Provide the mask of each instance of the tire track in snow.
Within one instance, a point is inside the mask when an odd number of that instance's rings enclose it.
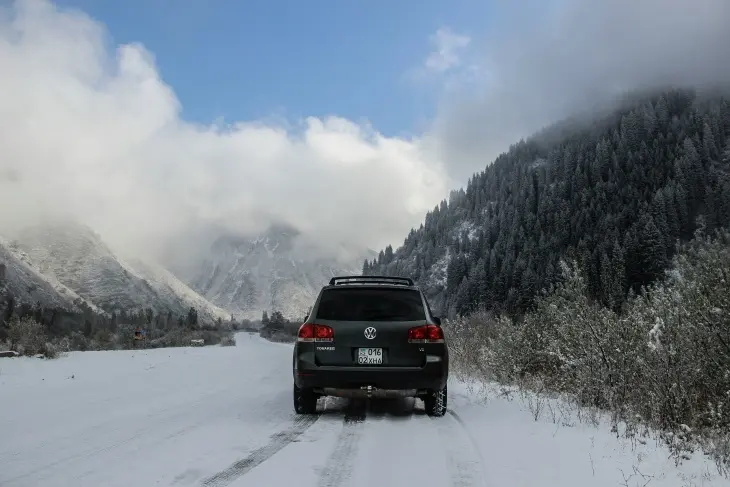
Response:
[[[286,446],[294,441],[316,422],[319,416],[314,415],[310,416],[300,416],[295,418],[293,424],[288,428],[283,431],[271,435],[268,443],[254,450],[248,455],[242,459],[237,461],[226,469],[204,480],[201,485],[208,487],[220,487],[228,485],[245,474],[249,471],[267,460],[277,453]]]
[[[332,452],[320,474],[318,487],[338,487],[342,485],[350,478],[353,466],[352,461],[355,457],[367,414],[367,401],[350,400],[344,414],[342,430],[339,434]]]
[[[453,487],[491,487],[486,471],[483,457],[476,442],[469,432],[466,426],[456,412],[449,410],[446,416],[441,418],[430,418],[436,424],[443,449],[446,455],[446,460]]]

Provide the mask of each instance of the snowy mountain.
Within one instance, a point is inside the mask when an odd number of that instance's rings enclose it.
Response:
[[[155,263],[142,261],[138,259],[131,259],[128,262],[139,276],[151,283],[157,293],[167,302],[176,302],[181,307],[186,309],[192,306],[198,310],[200,314],[205,314],[209,317],[214,319],[219,317],[225,320],[230,319],[231,314],[225,310],[211,303],[180,280],[173,274],[163,267]]]
[[[529,309],[540,292],[561,281],[560,260],[577,260],[583,268],[592,299],[615,307],[624,302],[631,288],[634,292],[662,278],[677,248],[675,243],[691,240],[702,222],[710,232],[730,222],[730,137],[730,98],[714,93],[679,89],[643,96],[609,114],[585,123],[560,123],[515,144],[469,180],[465,188],[454,192],[426,215],[425,222],[406,237],[401,248],[384,250],[366,269],[367,273],[412,276],[426,291],[434,310],[446,317],[468,314],[480,306],[498,312],[520,313]]]
[[[274,225],[256,239],[225,236],[218,238],[212,245],[206,258],[192,269],[177,269],[179,275],[196,291],[213,303],[229,311],[237,318],[259,319],[264,311],[279,310],[286,318],[301,319],[313,303],[321,287],[327,283],[332,276],[344,274],[360,274],[365,256],[353,258],[343,264],[334,259],[322,258],[307,258],[295,247],[299,233],[296,229],[285,225]]]
[[[12,243],[0,238],[0,295],[5,295],[8,290],[13,297],[16,305],[23,303],[34,305],[39,302],[50,307],[58,307],[68,309],[76,309],[76,305],[86,301],[75,292],[51,276],[44,275],[34,264],[29,255],[19,248],[16,243]],[[89,307],[94,308],[91,303],[85,302]]]
[[[156,310],[169,310],[175,313],[184,313],[192,306],[196,308],[201,318],[214,319],[218,317],[228,319],[230,314],[212,305],[165,270],[156,265],[135,260],[127,262],[109,248],[90,228],[77,224],[64,222],[26,228],[18,236],[17,245],[42,274],[52,281],[57,281],[80,296],[105,310],[152,308]]]

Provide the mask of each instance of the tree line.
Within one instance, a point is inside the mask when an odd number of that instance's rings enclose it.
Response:
[[[266,309],[262,313],[260,333],[262,337],[276,341],[292,341],[297,335],[298,330],[304,320],[304,316],[301,320],[291,320],[287,318],[278,310],[272,310],[270,314]]]
[[[701,224],[709,232],[730,223],[730,98],[718,95],[701,95],[693,90],[677,89],[648,96],[591,123],[565,130],[562,126],[551,127],[529,139],[518,142],[485,169],[472,177],[465,189],[458,190],[428,213],[422,226],[411,231],[400,248],[385,247],[373,261],[364,261],[362,273],[403,275],[417,279],[444,315],[454,317],[484,306],[497,312],[518,315],[531,308],[538,293],[561,280],[559,261],[564,258],[575,259],[585,270],[589,295],[616,310],[625,302],[629,290],[637,291],[660,277],[673,257],[677,242],[686,242]]]
[[[109,312],[94,309],[81,300],[75,303],[77,310],[44,306],[40,303],[18,302],[11,292],[0,281],[0,343],[11,341],[11,330],[14,324],[31,321],[39,327],[26,326],[21,328],[29,333],[41,333],[44,339],[53,344],[62,344],[63,351],[80,350],[127,348],[132,346],[134,330],[138,328],[144,328],[149,346],[176,346],[189,344],[190,337],[203,338],[207,344],[219,343],[224,339],[229,340],[230,331],[235,327],[230,323],[225,323],[219,318],[214,321],[200,321],[197,308],[191,307],[184,313],[175,313],[170,310],[156,310],[152,308],[113,310]]]
[[[534,307],[518,320],[484,309],[443,322],[452,354],[453,367],[457,375],[516,386],[521,390],[535,392],[528,404],[536,419],[545,414],[546,391],[580,407],[585,417],[585,406],[606,412],[615,433],[636,440],[652,435],[665,443],[678,463],[699,447],[713,458],[721,472],[730,475],[730,409],[728,405],[730,358],[730,230],[708,233],[700,226],[694,239],[678,247],[667,275],[635,294],[630,291],[619,313],[591,298],[586,272],[577,262],[560,261],[562,281],[536,298]]]

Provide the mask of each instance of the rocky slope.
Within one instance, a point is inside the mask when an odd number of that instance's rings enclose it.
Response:
[[[219,317],[227,320],[230,315],[201,297],[170,273],[157,265],[136,260],[127,262],[115,253],[89,228],[81,225],[65,222],[64,223],[30,227],[20,233],[15,241],[18,249],[33,263],[35,269],[48,281],[60,283],[64,288],[72,290],[75,294],[107,311],[149,308],[183,314],[192,306],[196,308],[201,318],[213,320]]]
[[[15,307],[23,303],[33,305],[39,302],[50,307],[58,307],[68,309],[76,309],[78,304],[86,301],[75,292],[54,278],[44,275],[34,264],[29,256],[15,244],[0,238],[0,296],[12,295]],[[91,307],[91,303],[85,302]]]
[[[256,239],[249,239],[226,236],[217,239],[211,247],[206,257],[194,269],[179,270],[178,274],[196,291],[213,303],[231,312],[235,318],[260,319],[263,311],[279,310],[286,318],[301,319],[313,303],[321,287],[333,276],[344,274],[360,274],[364,255],[343,264],[333,259],[317,258],[309,259],[296,249],[297,229],[284,225],[274,225]],[[368,257],[372,258],[375,254],[369,252]]]

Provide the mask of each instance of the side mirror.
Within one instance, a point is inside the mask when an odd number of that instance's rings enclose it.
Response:
[[[439,317],[434,316],[433,319],[434,323],[439,326],[441,326],[441,318]]]

